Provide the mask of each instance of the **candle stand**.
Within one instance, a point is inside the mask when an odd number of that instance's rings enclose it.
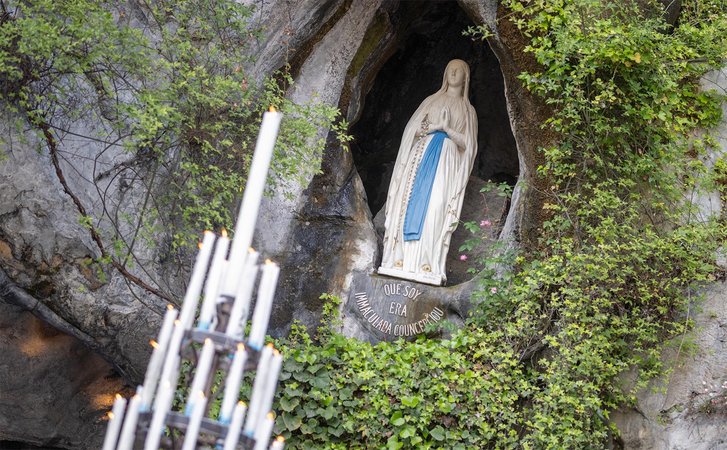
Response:
[[[130,402],[117,395],[104,442],[103,450],[190,450],[197,449],[242,450],[283,450],[282,436],[270,442],[274,419],[271,408],[283,357],[271,344],[263,346],[279,272],[278,266],[270,260],[258,265],[258,253],[250,248],[258,210],[281,117],[278,112],[265,113],[232,242],[225,234],[206,232],[195,260],[190,281],[180,311],[168,306],[157,341],[152,341],[153,351],[144,382]],[[248,404],[243,403],[239,397],[244,374],[253,372],[255,376]],[[255,286],[258,286],[249,337],[244,336]],[[224,375],[221,385],[212,394],[212,388],[219,372]],[[183,383],[179,384],[182,367],[191,367]],[[219,401],[219,412],[212,418],[210,412]]]
[[[223,333],[198,330],[190,330],[185,335],[185,339],[182,344],[181,354],[186,355],[185,359],[196,361],[197,353],[190,344],[195,343],[203,344],[206,339],[211,339],[220,353],[234,353],[242,342],[236,339],[231,338]],[[160,441],[160,448],[174,450],[182,448],[183,440],[179,435],[183,437],[188,427],[190,418],[182,413],[168,412],[164,421],[171,431],[169,436],[163,437]],[[201,420],[199,431],[198,446],[214,448],[227,436],[229,430],[229,424],[224,424],[216,420],[205,417]],[[142,448],[148,431],[152,416],[151,412],[139,413],[137,429],[137,436],[133,448]],[[244,366],[245,372],[255,369],[259,361],[260,351],[246,346],[245,349],[249,354]],[[242,434],[236,448],[244,450],[253,450],[255,443],[255,439]],[[229,358],[220,358],[217,368],[228,372],[231,364]]]
[[[200,432],[203,436],[198,437],[198,446],[203,447],[216,448],[218,442],[226,436],[229,428],[229,425],[223,425],[217,421],[203,417]],[[180,413],[168,413],[165,422],[171,428],[181,433],[182,437],[174,437],[174,432],[169,436],[163,437],[160,442],[160,448],[167,449],[178,449],[182,448],[184,433],[189,423],[189,418]],[[139,431],[133,448],[143,448],[145,435],[144,429],[148,429],[149,423],[151,419],[151,413],[142,413],[139,417]],[[242,434],[236,448],[244,450],[252,450],[255,445],[255,440]]]

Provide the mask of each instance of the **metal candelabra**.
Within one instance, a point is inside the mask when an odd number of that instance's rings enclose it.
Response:
[[[275,418],[271,408],[283,357],[271,344],[263,345],[280,268],[270,260],[258,265],[258,253],[250,248],[260,202],[282,114],[272,110],[264,115],[235,231],[235,238],[232,242],[223,230],[221,236],[207,231],[199,248],[181,310],[169,304],[157,340],[152,342],[153,350],[143,383],[129,401],[117,394],[109,419],[103,450],[159,449],[186,450],[209,448],[224,450],[283,450],[285,440],[280,436],[269,443]],[[255,375],[250,397],[247,404],[238,399],[244,373],[254,371]],[[257,284],[257,294],[249,334],[245,336],[254,288]],[[224,386],[212,393],[212,388],[219,373],[223,375]],[[183,383],[179,383],[185,360],[191,370]]]

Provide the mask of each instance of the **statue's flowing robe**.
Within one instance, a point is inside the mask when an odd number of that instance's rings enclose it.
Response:
[[[477,151],[477,120],[475,110],[464,97],[454,97],[441,90],[424,100],[408,122],[403,134],[387,197],[384,245],[380,273],[392,275],[438,285],[446,280],[445,263],[452,233],[456,229],[463,202],[464,193]],[[446,138],[443,144],[420,239],[406,242],[403,235],[404,219],[409,198],[419,164],[432,135],[418,136],[423,119],[428,116],[428,121],[437,123],[444,108],[449,110],[450,128],[463,135],[464,147],[458,147],[452,139]]]

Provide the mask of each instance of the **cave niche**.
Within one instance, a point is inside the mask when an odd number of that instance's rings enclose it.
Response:
[[[364,186],[372,216],[377,216],[384,205],[402,134],[407,122],[422,100],[441,87],[443,71],[449,61],[456,58],[466,61],[470,67],[470,100],[478,115],[478,151],[468,189],[475,193],[466,195],[461,220],[478,220],[477,208],[482,205],[467,205],[481,200],[476,193],[484,182],[507,183],[513,187],[520,173],[516,143],[511,128],[505,96],[503,76],[497,58],[486,42],[463,36],[463,31],[474,24],[455,1],[419,2],[403,1],[386,14],[390,29],[387,42],[372,53],[366,66],[370,72],[361,86],[364,97],[359,108],[349,112],[352,122],[350,131],[354,139],[350,147],[355,166]],[[456,284],[471,278],[457,258],[459,245],[468,237],[464,235],[463,227],[459,227],[452,239],[448,260],[448,285]],[[496,218],[502,223],[507,213],[507,205],[503,205]],[[381,234],[381,213],[374,222]]]

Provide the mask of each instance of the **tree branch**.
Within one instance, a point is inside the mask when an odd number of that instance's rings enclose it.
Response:
[[[38,116],[33,117],[28,117],[30,121],[40,128],[43,133],[57,177],[62,186],[64,191],[72,200],[80,214],[84,217],[89,215],[78,197],[73,193],[68,184],[59,163],[58,156],[58,143],[52,133],[50,124]],[[150,285],[138,277],[129,272],[127,268],[112,258],[108,258],[108,253],[101,237],[97,229],[93,224],[89,224],[89,229],[92,238],[100,250],[102,257],[109,259],[112,266],[127,279],[148,292],[157,296],[171,303],[176,303],[169,295]]]

